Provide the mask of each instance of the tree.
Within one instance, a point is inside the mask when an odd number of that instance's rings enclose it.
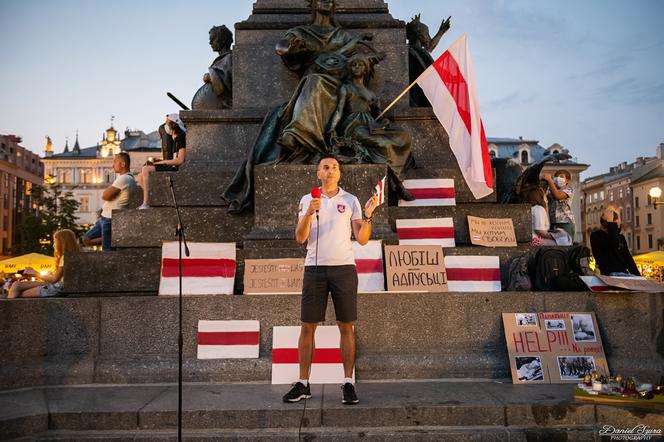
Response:
[[[71,191],[64,191],[59,184],[53,184],[45,188],[33,186],[31,191],[34,201],[41,201],[42,210],[36,214],[32,213],[26,216],[21,224],[17,226],[17,241],[15,241],[14,254],[21,254],[35,252],[52,255],[53,251],[52,240],[53,233],[60,229],[70,229],[79,237],[84,230],[76,223],[77,218],[76,213],[81,203],[75,200]]]

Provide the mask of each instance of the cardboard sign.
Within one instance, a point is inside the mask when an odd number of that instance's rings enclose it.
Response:
[[[664,284],[642,277],[614,277],[602,275],[596,275],[602,282],[609,286],[632,291],[647,292],[660,293],[664,292]]]
[[[400,245],[398,246],[385,246],[385,253],[386,275],[388,291],[433,292],[447,292],[447,279],[442,247],[431,245]]]
[[[472,244],[490,247],[516,247],[517,243],[512,219],[482,218],[471,216],[467,216],[471,241]]]
[[[607,363],[594,312],[556,312],[552,313],[503,313],[503,322],[510,363],[513,384],[550,383],[578,383],[583,381],[584,376],[596,370],[605,375],[609,374]]]
[[[302,289],[304,270],[304,258],[289,258],[285,259],[245,259],[244,282],[244,294],[300,294]]]

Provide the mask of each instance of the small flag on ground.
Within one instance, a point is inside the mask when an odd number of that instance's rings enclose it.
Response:
[[[467,292],[501,292],[501,281],[499,256],[453,256],[449,255],[444,257],[447,277],[448,291]]]
[[[465,33],[415,80],[422,89],[431,104],[434,113],[448,134],[450,147],[456,158],[463,176],[475,198],[479,199],[493,192],[493,176],[483,123],[480,116],[480,111],[474,77],[472,61]]]
[[[214,359],[259,358],[260,328],[259,321],[250,320],[246,321],[218,320],[220,321],[203,320],[199,320],[197,341],[198,347],[198,359]]]
[[[235,243],[213,243],[189,242],[190,256],[186,257],[183,250],[182,269],[182,286],[183,294],[189,295],[208,294],[232,294],[234,283],[236,264],[236,252]],[[162,249],[162,263],[159,295],[179,295],[179,277],[178,242],[164,242]]]
[[[403,207],[426,206],[456,206],[454,180],[452,179],[414,179],[403,181],[404,186],[416,199],[412,201],[399,200],[398,205]]]
[[[602,281],[601,279],[596,276],[579,276],[582,280],[588,287],[592,292],[623,292],[627,290],[616,287],[611,286]]]
[[[385,291],[385,284],[383,266],[382,240],[371,240],[366,245],[362,246],[354,240],[352,246],[355,258],[356,269],[358,276],[358,291],[363,293],[368,292]]]
[[[384,176],[378,183],[375,187],[374,189],[374,193],[378,198],[378,203],[377,205],[379,206],[383,204],[385,200],[385,192],[386,180],[387,176]]]
[[[316,328],[315,339],[315,349],[309,382],[314,384],[343,383],[344,373],[339,342],[341,337],[337,326],[320,326]],[[272,370],[272,384],[289,384],[299,378],[299,366],[298,343],[300,331],[300,326],[274,326],[273,331]]]
[[[447,218],[415,219],[400,219],[396,220],[397,233],[399,240],[399,245],[440,245],[443,247],[455,247],[455,240],[453,222],[453,218]]]

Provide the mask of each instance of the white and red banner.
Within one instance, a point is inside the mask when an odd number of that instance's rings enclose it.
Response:
[[[309,382],[314,384],[343,383],[344,373],[339,342],[340,334],[337,326],[320,326],[316,328],[315,339],[315,349]],[[273,331],[272,370],[272,384],[290,384],[299,378],[299,366],[298,343],[300,331],[300,326],[274,326]]]
[[[242,321],[228,320],[199,320],[197,340],[198,359],[225,359],[248,358],[259,358],[260,328],[259,321],[251,320]]]
[[[455,239],[453,222],[453,218],[450,217],[446,218],[416,219],[396,219],[397,234],[399,239],[399,245],[439,245],[443,247],[455,247]]]
[[[479,199],[493,192],[493,180],[491,164],[475,85],[473,65],[465,33],[428,68],[416,80],[431,104],[434,113],[449,135],[449,142],[464,178],[475,198]]]
[[[454,179],[413,179],[403,181],[404,186],[416,199],[412,201],[399,200],[398,205],[403,207],[424,206],[452,206],[456,205]]]
[[[465,292],[500,292],[501,288],[500,265],[498,256],[453,256],[449,255],[444,257],[448,288],[448,291]]]
[[[384,176],[378,183],[375,187],[374,190],[374,194],[378,197],[378,201],[377,206],[378,206],[382,205],[385,201],[385,194],[386,180],[387,176]]]
[[[190,257],[185,256],[183,249],[182,264],[182,292],[186,295],[213,294],[232,294],[233,290],[236,267],[236,250],[235,243],[211,243],[189,242]],[[162,262],[159,295],[179,295],[179,246],[177,241],[173,242],[164,242],[162,249]]]
[[[362,246],[354,240],[352,243],[358,277],[358,292],[363,293],[370,292],[385,291],[385,283],[383,265],[382,240],[371,240],[366,245]]]

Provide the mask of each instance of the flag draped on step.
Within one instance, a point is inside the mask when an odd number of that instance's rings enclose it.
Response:
[[[235,243],[211,243],[189,242],[190,256],[186,257],[183,250],[182,273],[182,286],[183,294],[197,295],[202,294],[232,294],[233,292],[236,264],[236,254]],[[162,264],[159,295],[179,295],[179,257],[178,242],[164,242],[162,249]]]
[[[453,222],[453,218],[450,217],[446,218],[414,219],[396,219],[397,234],[399,239],[399,245],[440,245],[443,247],[455,247],[455,235]]]
[[[260,326],[259,321],[252,320],[244,321],[223,320],[218,321],[214,320],[199,320],[197,341],[198,359],[255,358],[259,358]]]
[[[469,292],[501,292],[501,281],[499,256],[457,256],[449,255],[444,257],[448,287],[448,291]]]
[[[344,375],[340,346],[340,334],[337,326],[318,326],[315,333],[315,347],[309,382],[315,384],[342,383]],[[272,368],[272,384],[288,384],[299,378],[299,366],[298,343],[300,331],[300,326],[274,326],[273,331]]]
[[[465,33],[445,52],[415,80],[422,89],[432,106],[434,113],[449,135],[449,144],[456,158],[462,174],[475,198],[479,199],[493,192],[493,180],[491,164],[475,85],[472,61],[468,47]]]
[[[452,206],[456,205],[456,197],[453,179],[414,179],[403,181],[404,186],[416,199],[412,201],[399,200],[398,205],[402,207],[431,206]]]

